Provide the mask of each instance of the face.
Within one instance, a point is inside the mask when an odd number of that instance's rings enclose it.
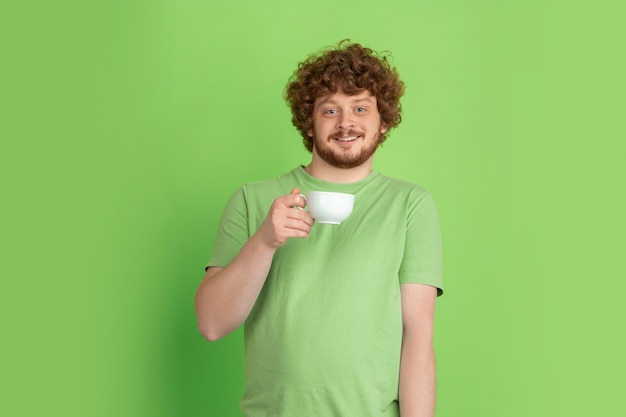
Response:
[[[313,111],[313,129],[308,131],[308,135],[313,138],[313,153],[318,155],[330,165],[341,168],[353,168],[361,165],[372,157],[380,143],[380,139],[387,129],[381,125],[380,115],[377,109],[377,99],[366,90],[356,95],[346,95],[340,90],[333,94],[316,99]]]

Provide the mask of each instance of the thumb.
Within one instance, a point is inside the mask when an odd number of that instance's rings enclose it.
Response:
[[[301,208],[306,207],[307,201],[306,202],[306,197],[303,196],[300,191],[299,188],[293,188],[290,194],[291,195],[301,196],[296,204],[297,207]]]

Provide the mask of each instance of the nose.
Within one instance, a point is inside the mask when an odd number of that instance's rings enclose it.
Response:
[[[353,116],[351,112],[345,112],[345,111],[340,113],[339,117],[337,119],[337,128],[340,130],[348,130],[353,127],[354,127],[354,121]]]

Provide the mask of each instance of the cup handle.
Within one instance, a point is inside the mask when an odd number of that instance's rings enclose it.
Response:
[[[308,201],[305,195],[301,194],[298,195],[300,196],[304,199],[305,203],[305,208],[308,204]],[[299,210],[306,211],[305,209],[299,206],[294,206],[294,208],[301,209]]]

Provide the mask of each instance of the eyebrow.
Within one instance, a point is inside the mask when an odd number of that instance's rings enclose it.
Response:
[[[373,104],[374,100],[370,97],[362,97],[364,98],[359,98],[352,101],[351,104],[367,103],[372,104]],[[318,107],[326,104],[336,104],[334,100],[330,98],[328,98],[318,103]]]

